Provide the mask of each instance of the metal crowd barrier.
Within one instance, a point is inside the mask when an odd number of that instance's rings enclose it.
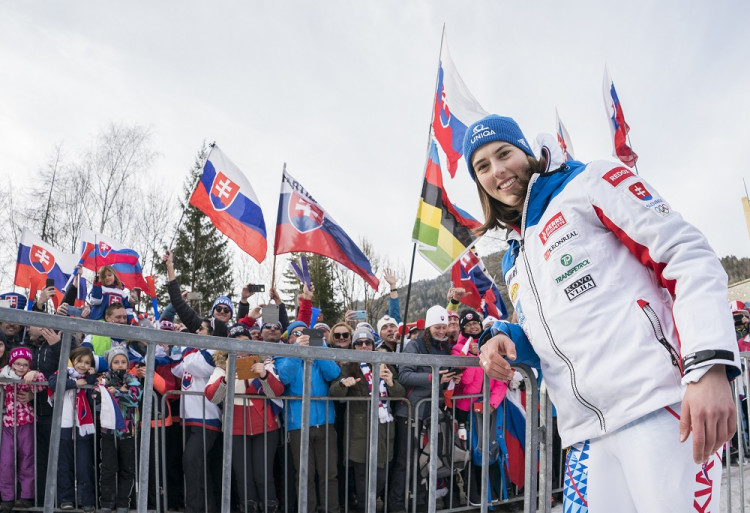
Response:
[[[302,419],[310,417],[310,386],[313,360],[333,360],[339,362],[367,362],[375,364],[385,363],[394,365],[413,364],[430,366],[435,376],[441,368],[478,366],[478,359],[461,356],[439,356],[379,352],[341,351],[328,348],[306,347],[175,333],[12,309],[0,309],[0,321],[63,330],[58,371],[60,375],[65,375],[74,332],[113,337],[124,340],[137,340],[147,343],[146,364],[147,371],[143,387],[143,397],[153,397],[153,375],[156,343],[228,351],[227,369],[228,383],[225,404],[234,404],[234,381],[237,351],[300,358],[304,360],[304,382],[302,400]],[[538,433],[534,414],[527,415],[527,427],[525,507],[528,512],[537,499],[536,478],[536,461]],[[152,429],[143,429],[137,454],[137,511],[147,512],[149,468]],[[43,512],[52,512],[55,506],[57,483],[57,467],[60,445],[60,431],[54,428],[51,433]],[[224,436],[223,449],[221,512],[229,512],[231,505],[231,436]],[[437,428],[440,385],[439,380],[432,380],[430,454],[437,454],[437,436],[433,436]],[[370,397],[369,454],[376,454],[379,424],[377,413],[379,398],[376,393]],[[309,446],[303,442],[301,449],[297,496],[306,498]],[[486,493],[488,444],[483,444],[481,511],[487,511],[488,506]],[[527,409],[530,413],[536,409],[536,381],[527,379],[528,400]],[[377,474],[377,458],[370,458],[368,466],[368,489],[375,490]],[[154,401],[144,400],[141,413],[141,419],[153,419]],[[59,426],[62,418],[62,400],[53,404],[52,425]],[[429,458],[429,483],[435,482],[437,474],[437,458]],[[435,487],[429,486],[428,512],[436,512]],[[234,408],[225,408],[221,425],[232,426]],[[367,511],[376,511],[376,494],[368,494]],[[54,397],[62,397],[65,391],[65,380],[58,380]],[[309,439],[310,425],[302,423],[301,436],[302,441]],[[484,416],[483,439],[489,439],[489,416]],[[489,403],[488,380],[485,376],[484,402]],[[307,513],[306,501],[299,501],[298,512]]]
[[[300,358],[304,360],[304,380],[303,395],[299,397],[280,397],[285,401],[296,399],[302,400],[302,417],[308,419],[311,401],[370,401],[369,454],[377,453],[379,424],[377,413],[379,398],[375,393],[369,398],[310,397],[310,384],[313,360],[334,360],[338,362],[360,362],[423,365],[430,367],[436,376],[441,367],[477,367],[478,359],[461,356],[433,356],[397,353],[346,351],[192,335],[154,330],[10,309],[0,309],[0,321],[63,330],[59,371],[64,376],[72,343],[72,333],[88,333],[147,343],[146,363],[147,369],[143,390],[144,399],[140,418],[146,427],[148,418],[157,421],[154,428],[140,430],[140,444],[136,443],[136,485],[137,511],[147,511],[150,467],[150,451],[154,450],[154,467],[162,470],[154,475],[157,511],[167,511],[167,484],[159,481],[167,475],[164,446],[166,429],[154,408],[153,374],[156,343],[228,351],[226,405],[234,404],[234,379],[237,351]],[[558,471],[558,480],[552,483],[552,414],[544,383],[539,390],[532,372],[523,366],[515,366],[524,376],[527,391],[524,505],[524,511],[550,511],[550,495],[561,490],[563,473]],[[727,448],[724,469],[725,488],[723,504],[725,512],[744,511],[744,466],[750,453],[748,434],[749,407],[746,401],[739,398],[750,390],[749,364],[750,353],[742,353],[743,375],[733,383],[737,410],[737,445]],[[62,415],[61,400],[53,405],[52,422],[43,509],[32,508],[50,513],[55,508],[60,435],[59,427]],[[231,507],[232,457],[232,438],[230,428],[223,440],[221,512],[229,512]],[[437,454],[438,439],[434,431],[438,425],[440,398],[439,380],[433,380],[430,401],[430,454]],[[297,484],[297,498],[307,497],[308,444],[302,443],[300,454],[301,463]],[[481,511],[488,511],[487,489],[489,444],[482,443]],[[377,457],[370,457],[368,467],[368,489],[375,490],[377,475]],[[415,493],[418,459],[413,468],[407,467],[405,490]],[[428,512],[436,512],[436,486],[428,486]],[[429,484],[437,481],[437,457],[429,459]],[[224,408],[222,426],[233,426],[233,408]],[[472,508],[455,503],[451,495],[448,506],[440,511],[462,511]],[[482,415],[482,440],[489,440],[489,415]],[[376,495],[369,492],[366,507],[368,511],[376,511]],[[64,392],[65,380],[59,380],[54,395],[59,398]],[[310,425],[302,423],[301,440],[308,440]],[[489,385],[485,376],[483,402],[489,404]],[[298,512],[307,512],[306,500],[298,500]],[[409,416],[409,426],[416,430],[420,420]],[[407,454],[412,455],[411,436],[407,439]],[[340,477],[347,488],[348,473]],[[94,478],[95,493],[98,498],[98,479]],[[732,497],[734,489],[738,490],[739,502]],[[165,395],[160,412],[165,412]],[[408,465],[414,463],[412,458],[407,458]],[[343,463],[348,467],[348,454]],[[417,511],[413,500],[412,511]]]

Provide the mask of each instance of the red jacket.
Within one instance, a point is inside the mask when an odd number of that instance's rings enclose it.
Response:
[[[280,428],[279,421],[269,398],[282,395],[284,391],[284,386],[276,375],[272,365],[266,365],[267,375],[265,381],[258,378],[251,380],[235,380],[235,394],[232,435],[255,435],[264,433],[264,415],[265,417],[265,430],[270,432]],[[226,397],[227,384],[225,380],[225,369],[217,367],[211,377],[204,391],[205,396],[214,404],[220,404]],[[266,395],[269,399],[248,398],[238,397],[240,395]]]

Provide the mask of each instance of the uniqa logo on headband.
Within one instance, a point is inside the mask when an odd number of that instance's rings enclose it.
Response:
[[[473,134],[471,141],[472,144],[481,138],[492,135],[495,135],[495,131],[489,128],[482,124],[479,124],[474,127],[472,132]]]

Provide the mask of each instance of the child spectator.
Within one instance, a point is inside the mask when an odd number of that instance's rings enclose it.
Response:
[[[126,310],[127,314],[127,322],[130,323],[133,318],[133,310],[129,300],[129,296],[124,290],[124,286],[117,275],[113,267],[109,265],[105,265],[99,269],[96,279],[93,284],[92,289],[89,295],[89,302],[91,306],[89,319],[94,320],[99,320],[104,318],[104,313],[108,306],[115,303],[122,303]]]
[[[101,455],[100,478],[100,504],[102,512],[111,512],[115,507],[118,513],[123,513],[129,511],[129,501],[135,478],[135,436],[138,425],[138,406],[142,391],[139,378],[127,372],[129,363],[126,349],[116,346],[106,353],[109,370],[102,375],[100,391],[102,398],[100,451]]]
[[[22,403],[17,397],[19,393],[34,392],[44,389],[46,385],[31,384],[45,381],[43,374],[30,369],[32,358],[31,351],[25,347],[17,347],[10,352],[9,363],[0,370],[0,378],[5,379],[23,380],[23,384],[4,384],[5,396],[2,442],[0,446],[0,494],[2,498],[2,511],[9,511],[13,510],[16,488],[16,476],[20,484],[20,500],[15,502],[15,508],[27,508],[33,506],[34,482],[34,426],[35,416],[32,402]]]
[[[83,346],[70,351],[70,360],[72,366],[67,366],[65,389],[60,434],[57,495],[61,511],[74,509],[75,492],[77,479],[78,501],[85,513],[95,512],[93,453],[93,436],[95,429],[91,403],[92,391],[83,387],[96,384],[96,376],[93,371],[94,355],[90,348]],[[49,392],[51,401],[59,375],[56,373],[49,378]]]

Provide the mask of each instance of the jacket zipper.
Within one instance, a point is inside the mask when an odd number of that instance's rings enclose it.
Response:
[[[603,412],[598,408],[582,397],[577,385],[574,366],[569,358],[559,349],[554,340],[550,329],[543,314],[541,301],[533,278],[525,249],[525,235],[526,217],[530,194],[532,188],[539,175],[535,175],[529,183],[522,213],[520,249],[529,280],[529,284],[537,306],[541,322],[544,328],[551,346],[556,355],[565,363],[569,370],[571,378],[571,387],[575,397],[582,405],[593,412],[597,417],[602,431],[606,431],[606,425]]]
[[[676,350],[667,340],[665,336],[658,316],[649,303],[639,298],[638,304],[646,316],[652,327],[656,338],[669,354],[672,364],[680,369],[682,375],[682,370],[680,367],[680,359]]]

